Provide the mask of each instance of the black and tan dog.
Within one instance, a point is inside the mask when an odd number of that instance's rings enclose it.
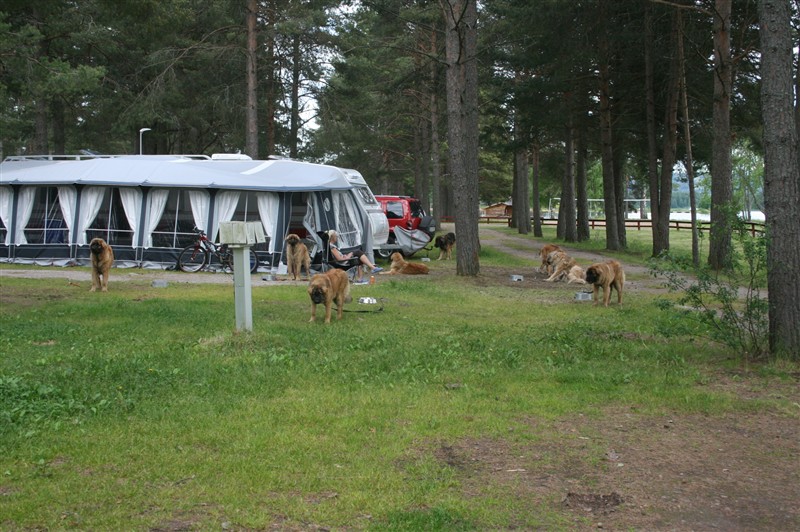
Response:
[[[599,288],[603,289],[603,304],[607,307],[609,303],[612,288],[617,291],[618,299],[618,304],[622,304],[622,295],[625,279],[625,274],[622,265],[614,259],[606,262],[592,264],[586,271],[586,283],[593,285],[593,295],[594,305],[599,304],[598,295]]]
[[[287,271],[292,275],[294,281],[300,279],[301,268],[305,268],[307,276],[310,270],[310,256],[307,246],[303,243],[298,235],[292,233],[286,236]]]
[[[101,238],[95,238],[90,241],[90,250],[92,273],[92,286],[90,291],[95,292],[98,288],[103,292],[107,292],[109,276],[109,272],[113,264],[114,256],[112,248]]]
[[[391,262],[391,266],[388,274],[395,274],[418,275],[429,273],[429,269],[425,264],[419,263],[411,263],[406,261],[401,253],[395,252],[390,256]]]
[[[433,246],[440,249],[439,256],[437,260],[447,259],[447,260],[451,259],[452,249],[456,242],[456,234],[450,232],[445,235],[436,237]]]
[[[337,303],[337,319],[341,320],[343,313],[344,303],[350,301],[350,288],[348,276],[342,269],[332,269],[327,272],[313,276],[308,287],[308,291],[311,301],[311,315],[310,322],[314,322],[316,318],[316,308],[318,304],[325,304],[325,323],[331,323],[332,303]]]

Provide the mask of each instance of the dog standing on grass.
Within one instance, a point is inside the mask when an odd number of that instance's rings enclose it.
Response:
[[[586,271],[586,283],[593,285],[593,295],[594,305],[599,305],[598,292],[601,287],[603,291],[603,305],[608,308],[612,288],[617,291],[618,299],[618,304],[622,305],[622,293],[625,280],[625,274],[622,265],[615,260],[610,260],[606,262],[592,264]]]
[[[107,244],[105,240],[101,238],[95,238],[90,241],[90,250],[92,273],[92,286],[90,290],[92,293],[99,289],[103,292],[107,292],[109,273],[114,261],[114,255],[111,246]]]
[[[433,246],[440,249],[439,256],[437,260],[442,260],[443,258],[449,260],[451,259],[452,248],[454,247],[456,240],[456,234],[450,232],[445,235],[436,237]]]
[[[306,274],[309,275],[310,267],[310,256],[307,246],[301,240],[298,235],[292,233],[286,236],[287,270],[292,276],[294,281],[300,279],[301,268],[305,268]]]
[[[349,279],[346,273],[340,269],[332,269],[327,272],[313,276],[308,287],[308,291],[311,301],[311,315],[310,322],[314,322],[316,318],[316,306],[320,304],[325,304],[325,323],[330,323],[332,311],[332,303],[337,303],[337,319],[342,320],[344,304],[350,301],[350,288]]]

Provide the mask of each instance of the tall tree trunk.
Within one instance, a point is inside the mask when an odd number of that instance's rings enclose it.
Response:
[[[575,178],[576,198],[577,224],[577,241],[586,241],[590,239],[590,229],[589,222],[587,180],[587,160],[588,156],[587,139],[587,118],[582,110],[582,117],[577,132],[576,161],[576,174]]]
[[[621,136],[613,135],[612,140],[614,146],[612,153],[613,166],[614,186],[615,210],[617,217],[617,232],[620,248],[623,249],[627,248],[626,222],[627,212],[625,201],[625,192],[627,189],[627,177],[624,171],[624,153],[620,143]]]
[[[541,207],[539,186],[540,168],[540,147],[538,142],[534,142],[531,150],[532,166],[532,184],[533,228],[534,236],[539,238],[543,237],[541,217]]]
[[[32,152],[35,154],[48,154],[49,150],[48,135],[49,135],[48,126],[48,106],[44,96],[37,96],[35,104],[35,130],[34,143]]]
[[[264,33],[265,37],[265,41],[266,57],[264,63],[264,72],[265,88],[264,92],[266,125],[265,129],[266,133],[265,144],[266,156],[275,155],[276,133],[275,121],[277,94],[275,75],[275,28],[276,8],[274,2],[268,2],[265,9],[265,18],[266,24]]]
[[[441,219],[443,215],[443,204],[441,196],[441,177],[439,122],[439,109],[438,96],[439,90],[437,61],[430,61],[429,71],[430,93],[430,129],[431,147],[430,151],[431,163],[431,181],[433,212],[436,222],[437,230],[441,230]],[[431,31],[430,44],[430,57],[438,57],[437,31]]]
[[[677,49],[678,31],[677,13],[673,11],[670,45],[670,52],[671,56],[665,109],[662,160],[659,185],[658,217],[654,219],[655,232],[657,232],[657,239],[660,246],[656,254],[669,250],[670,244],[669,237],[673,172],[676,161],[677,133],[677,116],[679,96],[679,65]]]
[[[529,194],[529,175],[528,154],[526,149],[521,126],[519,122],[521,113],[517,112],[515,116],[514,131],[514,172],[512,200],[513,209],[512,214],[512,226],[517,228],[519,234],[528,234],[531,229]]]
[[[51,101],[52,131],[54,154],[66,154],[66,140],[64,106],[63,101],[58,97],[54,97]]]
[[[576,216],[575,193],[575,165],[574,132],[572,115],[571,110],[566,128],[565,129],[565,169],[563,174],[560,207],[559,224],[563,224],[563,239],[568,242],[577,242]]]
[[[791,11],[786,0],[761,0],[759,4],[761,51],[761,92],[765,156],[765,209],[767,232],[767,267],[769,302],[769,344],[771,353],[800,359],[800,262],[800,171],[798,167],[798,135],[792,107],[793,101],[792,75],[793,45],[791,35]]]
[[[700,261],[699,252],[699,235],[697,222],[696,197],[694,183],[694,178],[691,133],[689,118],[684,46],[684,27],[682,13],[678,11],[679,38],[678,43],[678,51],[680,67],[680,85],[682,118],[684,126],[685,162],[684,163],[687,174],[689,190],[692,239],[692,261],[695,267],[699,266]]]
[[[660,195],[656,127],[655,104],[654,69],[653,61],[654,41],[652,5],[648,4],[645,9],[644,53],[645,63],[646,118],[648,147],[648,179],[650,196],[652,228],[652,239],[653,247],[652,255],[655,257],[668,248],[668,242],[662,242],[662,235],[656,222],[660,219]]]
[[[415,192],[416,196],[424,207],[426,214],[430,214],[430,171],[431,159],[430,150],[431,146],[430,139],[430,122],[428,116],[420,116],[421,150],[420,156],[421,160],[419,181],[417,182]]]
[[[457,257],[457,275],[476,276],[480,271],[479,253],[480,247],[478,227],[478,107],[477,38],[477,0],[439,0],[444,12],[446,28],[446,43],[448,130],[448,137],[450,161],[450,172],[453,189],[455,206],[456,232],[458,236]]]
[[[424,121],[422,117],[418,116],[415,121],[415,126],[413,129],[413,145],[414,183],[413,196],[421,200],[421,193],[423,186],[424,175],[423,164],[424,151],[423,144],[423,129],[428,125],[423,123]],[[401,184],[399,194],[405,194]],[[423,207],[426,205],[422,203]]]
[[[618,231],[618,224],[616,208],[615,183],[613,171],[613,147],[610,84],[610,48],[608,36],[605,32],[601,32],[599,43],[599,109],[601,148],[601,163],[602,167],[606,238],[606,250],[617,250],[621,249]],[[600,5],[601,20],[608,23],[607,6],[608,0],[601,0]]]
[[[257,16],[258,4],[257,0],[247,0],[246,23],[247,40],[246,59],[246,125],[246,137],[245,146],[246,154],[254,159],[258,159],[258,128],[257,99],[257,62],[256,58],[257,46]]]
[[[708,263],[712,268],[717,270],[730,266],[732,247],[732,217],[735,213],[731,212],[733,195],[732,188],[731,136],[730,119],[730,107],[732,78],[730,33],[731,11],[731,0],[715,0],[713,31],[714,59],[713,131],[711,172],[712,176],[711,191],[711,225],[709,255]]]
[[[299,105],[300,107],[299,97],[301,70],[301,47],[300,34],[293,36],[292,47],[292,74],[290,132],[289,136],[290,158],[298,158],[300,120]]]

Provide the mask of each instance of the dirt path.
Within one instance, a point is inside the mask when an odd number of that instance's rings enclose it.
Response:
[[[533,240],[531,237],[519,235],[510,235],[486,224],[480,224],[479,229],[479,235],[482,243],[511,255],[535,261],[539,261],[539,251],[544,243]],[[582,265],[587,265],[594,262],[603,262],[611,257],[601,253],[584,251],[573,248],[563,243],[557,243]],[[648,268],[636,265],[625,264],[626,272],[637,274],[647,274]]]

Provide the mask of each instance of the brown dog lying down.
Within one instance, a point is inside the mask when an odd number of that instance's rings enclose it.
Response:
[[[346,273],[340,269],[333,269],[321,274],[316,274],[312,277],[307,290],[311,300],[311,315],[310,322],[314,322],[316,318],[316,306],[319,304],[325,304],[325,323],[331,323],[332,305],[334,301],[337,305],[337,319],[342,319],[344,303],[350,301],[350,288],[349,279]]]
[[[394,252],[391,256],[391,267],[388,273],[391,274],[404,274],[411,275],[428,274],[430,269],[426,265],[419,263],[412,263],[405,261],[402,254],[398,252]]]
[[[599,288],[603,288],[603,304],[607,307],[609,303],[612,288],[617,291],[618,299],[618,304],[622,304],[622,293],[625,280],[625,276],[624,271],[620,263],[614,260],[605,262],[592,264],[586,271],[586,283],[593,285],[593,295],[594,305],[599,304],[598,295]]]
[[[310,258],[307,246],[303,243],[298,235],[292,233],[286,236],[287,271],[292,275],[293,280],[298,280],[301,272],[301,268],[304,268],[308,276],[310,269]]]
[[[582,284],[586,284],[585,276],[586,276],[585,270],[579,265],[574,265],[569,271],[567,275],[567,283],[569,284],[573,283]]]
[[[554,244],[545,244],[540,251],[541,265],[539,269],[540,272],[549,274],[550,276],[553,272],[553,268],[549,265],[548,261],[548,257],[552,252],[557,251],[564,251],[561,247]]]
[[[114,256],[112,248],[101,238],[93,238],[90,243],[90,250],[92,274],[92,286],[90,291],[95,292],[98,288],[103,292],[107,292],[109,273],[114,261]]]
[[[566,279],[568,283],[573,283],[585,284],[585,271],[578,265],[574,259],[562,251],[553,251],[548,256],[548,264],[554,267],[553,274],[545,281],[553,282]]]

